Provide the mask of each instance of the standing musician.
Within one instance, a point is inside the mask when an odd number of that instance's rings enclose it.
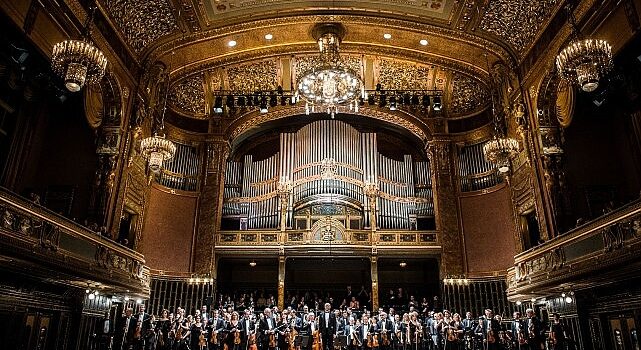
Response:
[[[190,333],[189,327],[190,323],[189,318],[184,317],[184,309],[177,307],[177,315],[172,332],[174,337],[174,341],[173,350],[179,350],[188,349],[188,341]]]
[[[561,322],[560,317],[558,313],[553,313],[553,323],[550,330],[550,336],[553,346],[553,350],[559,350],[566,349],[566,334],[564,325]]]
[[[145,305],[141,304],[139,307],[139,312],[135,316],[136,325],[133,337],[133,348],[136,350],[142,350],[145,346],[145,339],[151,328],[151,316],[145,312]]]
[[[156,323],[155,327],[157,335],[157,348],[160,350],[167,350],[171,348],[169,337],[169,332],[170,332],[173,320],[173,315],[170,315],[168,309],[162,309],[160,319]]]
[[[319,328],[318,324],[315,319],[315,314],[312,312],[308,312],[306,320],[301,328],[301,334],[309,341],[303,341],[302,345],[304,349],[322,350],[322,339]]]
[[[379,349],[380,345],[379,338],[380,329],[378,327],[378,322],[375,317],[371,317],[370,319],[369,317],[369,328],[368,345],[367,345],[369,349],[375,350]]]
[[[204,328],[205,326],[201,321],[201,315],[197,314],[194,319],[194,323],[190,325],[190,349],[194,350],[198,349],[199,350],[205,350],[207,347],[207,342],[206,333]]]
[[[333,350],[333,340],[336,333],[337,322],[335,314],[331,310],[331,303],[324,303],[324,310],[319,316],[319,328],[322,338],[323,350]]]
[[[466,318],[462,321],[464,333],[464,347],[467,349],[473,349],[474,332],[476,325],[476,321],[473,317],[472,313],[468,311],[466,314]]]
[[[513,313],[513,320],[511,323],[509,332],[508,332],[511,340],[512,348],[519,350],[526,350],[527,347],[528,349],[527,342],[526,327],[525,323],[521,318],[521,314],[518,310]]]
[[[442,341],[440,330],[442,327],[443,318],[443,314],[439,312],[440,313],[434,313],[428,331],[431,337],[430,341],[428,343],[428,349],[436,350],[441,349]]]
[[[386,312],[380,312],[380,320],[378,324],[378,328],[380,333],[380,340],[379,344],[381,350],[390,350],[392,343],[392,333],[394,329],[394,324],[387,316]]]
[[[289,332],[289,325],[286,318],[287,316],[287,310],[283,310],[282,315],[276,314],[275,317],[276,325],[277,333],[276,331],[277,341],[277,346],[278,350],[288,350]]]
[[[223,345],[226,350],[240,350],[242,341],[243,325],[239,318],[238,312],[232,312],[230,321],[225,324],[225,332],[226,334]]]
[[[483,342],[485,349],[490,350],[498,350],[500,344],[499,333],[501,328],[499,322],[494,318],[492,309],[485,309],[485,317],[479,320],[479,323],[477,327],[476,333],[479,334]]]
[[[250,309],[246,309],[242,318],[239,322],[242,324],[241,329],[241,350],[247,350],[251,344],[249,344],[250,337],[253,337],[254,341],[257,336],[255,333],[256,329],[255,321],[254,320]]]
[[[393,324],[392,343],[392,349],[395,350],[400,350],[403,346],[403,339],[404,329],[403,324],[399,315],[395,313],[394,318]],[[394,309],[389,309],[392,310]]]
[[[409,331],[408,342],[410,349],[418,350],[421,344],[423,336],[423,331],[422,326],[420,322],[417,317],[417,312],[411,312],[409,318],[410,318],[409,327]]]
[[[208,333],[208,344],[209,350],[219,350],[223,339],[222,333],[226,327],[225,321],[219,316],[219,312],[216,308],[213,311],[212,317],[210,318],[206,328]]]
[[[361,341],[361,350],[369,350],[368,343],[368,338],[370,329],[369,324],[369,320],[368,315],[364,313],[361,318],[361,324],[358,329],[358,335]]]
[[[275,333],[276,323],[272,315],[271,309],[267,307],[263,310],[264,318],[259,321],[259,329],[261,334],[261,338],[262,350],[273,350],[277,345],[274,340],[275,338]]]
[[[121,323],[123,328],[122,336],[122,349],[127,350],[132,349],[134,341],[134,334],[136,330],[137,321],[133,315],[132,316],[133,311],[130,307],[125,310],[125,315],[122,319]]]
[[[463,335],[464,333],[463,326],[460,315],[456,313],[452,316],[452,320],[444,327],[446,330],[444,335],[445,343],[445,350],[456,350],[460,349],[463,342]]]
[[[529,350],[539,350],[544,349],[544,345],[543,326],[540,320],[536,316],[533,309],[527,309],[526,312],[527,322],[526,320],[528,339]]]
[[[356,350],[360,348],[362,344],[361,338],[359,338],[359,334],[358,325],[354,317],[350,317],[348,323],[345,328],[345,334],[347,337],[347,342],[348,350]]]

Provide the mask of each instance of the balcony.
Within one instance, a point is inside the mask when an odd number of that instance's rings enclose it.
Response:
[[[103,292],[127,292],[132,295],[149,295],[149,273],[142,255],[130,249],[105,238],[90,230],[39,205],[35,204],[0,187],[0,258],[3,262],[2,268],[12,273],[24,274],[32,277],[84,288],[89,285],[100,285]]]
[[[510,299],[515,300],[559,292],[570,289],[574,290],[592,287],[601,283],[618,281],[637,276],[641,263],[641,201],[636,201],[581,226],[520,254],[515,257],[515,266],[508,271],[508,295]]]
[[[346,230],[333,240],[324,240],[310,230],[288,230],[284,232],[275,230],[269,231],[258,230],[254,231],[221,231],[216,238],[216,251],[224,251],[249,252],[253,253],[262,251],[266,253],[276,251],[281,248],[290,253],[301,253],[325,250],[331,248],[334,252],[371,253],[374,248],[380,254],[390,253],[411,249],[421,249],[427,252],[440,252],[440,245],[435,231],[386,230],[373,233],[369,230]]]

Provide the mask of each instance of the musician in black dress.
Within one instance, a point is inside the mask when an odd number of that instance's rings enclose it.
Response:
[[[243,323],[240,321],[238,312],[235,311],[231,313],[231,319],[226,324],[225,330],[226,336],[224,342],[226,346],[227,350],[239,350],[241,349],[243,329]]]
[[[190,350],[205,350],[207,347],[207,341],[203,323],[201,321],[201,315],[196,315],[194,320],[196,321],[190,326],[190,335],[191,333],[190,342]]]
[[[553,347],[554,350],[559,350],[566,349],[567,343],[565,327],[561,321],[560,317],[557,313],[553,313],[553,322],[551,326],[550,333],[550,337],[552,341]]]
[[[172,321],[169,316],[169,312],[167,309],[163,309],[161,313],[160,319],[156,320],[155,329],[157,336],[157,349],[162,350],[167,350],[171,348],[169,337],[172,324]]]

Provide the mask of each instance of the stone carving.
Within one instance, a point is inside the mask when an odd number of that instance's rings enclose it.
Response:
[[[553,13],[560,0],[495,0],[489,2],[481,20],[480,28],[497,36],[511,45],[519,55],[523,55],[527,49],[534,41],[538,33]]]
[[[172,86],[169,95],[169,103],[178,110],[191,116],[204,118],[206,114],[204,83],[204,74],[200,73],[182,80]]]
[[[111,17],[129,45],[138,53],[142,51],[152,43],[161,37],[169,34],[178,28],[176,19],[173,14],[173,9],[170,1],[166,0],[104,0],[105,7],[109,16]]]

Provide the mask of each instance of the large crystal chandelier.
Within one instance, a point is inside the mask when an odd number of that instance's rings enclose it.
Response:
[[[320,63],[301,75],[298,81],[297,94],[306,101],[306,113],[316,112],[316,108],[325,111],[333,117],[338,113],[340,106],[348,106],[352,110],[358,110],[358,98],[364,94],[364,85],[359,75],[344,65],[340,59],[339,49],[344,31],[342,25],[335,23],[329,24],[320,24],[315,27],[312,34],[318,43],[320,51]]]
[[[52,70],[63,79],[67,89],[72,92],[78,92],[86,83],[91,84],[99,82],[102,78],[105,72],[107,64],[107,59],[101,51],[90,42],[90,26],[96,9],[94,6],[85,23],[81,40],[68,39],[53,46],[52,61]]]
[[[499,173],[504,174],[510,171],[510,161],[519,153],[519,142],[515,139],[506,136],[501,125],[503,121],[503,115],[496,112],[495,105],[495,98],[497,93],[494,80],[492,75],[492,71],[488,60],[488,71],[490,74],[491,91],[492,113],[494,128],[494,134],[491,140],[490,140],[483,145],[483,151],[486,161],[496,165]]]
[[[599,85],[599,80],[612,68],[612,51],[611,46],[606,40],[587,38],[582,38],[569,2],[566,8],[573,33],[573,38],[569,45],[562,50],[556,57],[556,65],[559,73],[562,78],[571,82],[578,83],[582,90],[587,92],[591,92],[597,89]]]

